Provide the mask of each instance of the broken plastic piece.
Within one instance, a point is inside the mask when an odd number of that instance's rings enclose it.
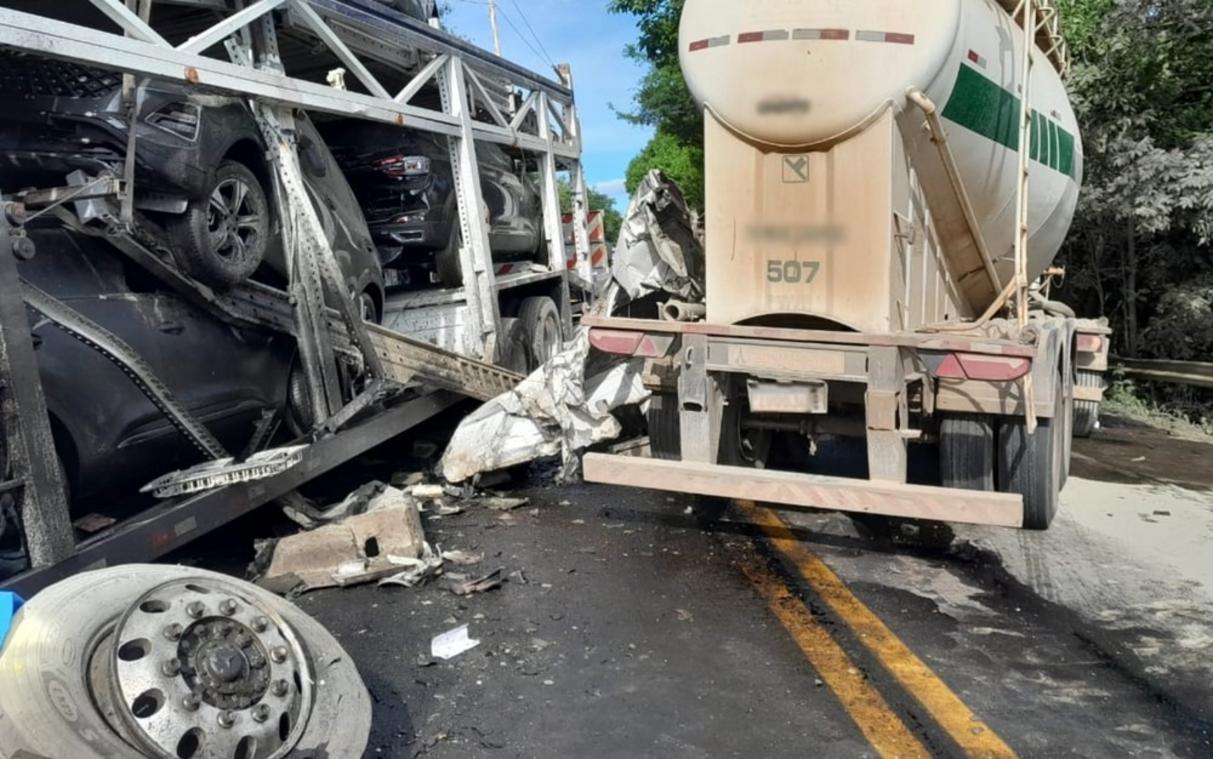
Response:
[[[478,645],[480,641],[469,637],[469,625],[465,624],[436,636],[431,640],[431,655],[437,659],[448,660],[465,652]]]

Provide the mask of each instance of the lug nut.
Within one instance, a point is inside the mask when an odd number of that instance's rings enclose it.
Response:
[[[220,713],[218,717],[218,724],[225,729],[229,729],[233,727],[237,720],[237,716],[235,712],[228,710]]]
[[[252,711],[252,716],[255,721],[260,723],[268,720],[271,713],[270,707],[266,704],[262,703],[254,707]]]
[[[182,625],[175,623],[169,625],[164,629],[163,633],[166,639],[170,641],[176,641],[180,639],[183,633]]]
[[[286,648],[282,646],[278,646],[273,648],[270,653],[272,661],[280,664],[286,661],[288,654],[288,652]]]
[[[239,607],[235,600],[231,599],[226,599],[220,603],[219,607],[220,613],[226,616],[232,616],[237,612]]]
[[[174,658],[163,662],[161,669],[164,675],[170,677],[175,677],[181,672],[181,665],[178,659]]]
[[[194,619],[200,618],[205,612],[205,607],[203,603],[199,601],[193,601],[186,608],[187,614]]]
[[[259,633],[263,633],[268,629],[269,623],[268,619],[263,616],[257,616],[252,622],[252,627],[255,632]]]
[[[181,701],[183,707],[188,711],[195,711],[199,709],[201,705],[201,700],[199,696],[193,692],[184,696]]]
[[[286,680],[281,679],[274,682],[272,686],[272,694],[278,697],[284,697],[288,692],[289,686]]]

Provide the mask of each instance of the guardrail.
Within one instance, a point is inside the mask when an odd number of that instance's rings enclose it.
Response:
[[[1134,359],[1114,359],[1114,364],[1123,367],[1125,376],[1140,380],[1178,384],[1206,388],[1213,388],[1213,362],[1177,361]]]

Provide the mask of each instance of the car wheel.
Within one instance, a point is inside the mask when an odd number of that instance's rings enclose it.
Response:
[[[18,614],[0,657],[0,746],[11,755],[60,757],[219,756],[361,756],[369,735],[371,712],[368,693],[347,653],[321,625],[288,602],[250,584],[217,573],[186,567],[134,565],[83,573],[49,587],[30,600]]]
[[[462,238],[459,224],[453,220],[446,247],[435,253],[435,266],[440,286],[451,288],[458,288],[463,286],[463,275],[460,260],[460,254],[462,246]]]
[[[524,325],[520,319],[514,318],[503,318],[501,322],[502,347],[499,353],[501,359],[498,363],[501,367],[522,375],[528,374],[530,361],[529,354],[528,336]]]
[[[265,256],[271,232],[269,205],[260,181],[246,166],[234,161],[224,161],[217,170],[206,197],[191,202],[185,213],[169,222],[168,228],[179,263],[190,275],[209,285],[220,288],[230,287],[244,281],[257,270]]]
[[[381,316],[379,310],[375,297],[369,289],[362,292],[359,298],[359,308],[361,317],[363,321],[379,325]]]
[[[556,304],[550,297],[533,297],[524,300],[519,310],[518,319],[522,324],[526,334],[529,351],[529,371],[533,371],[547,362],[560,352],[563,346],[563,336],[560,317]]]

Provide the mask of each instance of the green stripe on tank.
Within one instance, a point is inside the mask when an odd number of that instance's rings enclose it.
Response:
[[[941,116],[1011,150],[1019,150],[1019,133],[1017,125],[1021,99],[968,65],[960,65],[955,86]],[[1075,152],[1076,138],[1055,122],[1034,111],[1032,115],[1032,138],[1029,150],[1031,159],[1076,179]]]

